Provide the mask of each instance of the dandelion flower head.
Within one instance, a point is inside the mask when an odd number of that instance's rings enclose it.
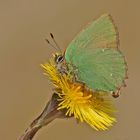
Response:
[[[113,116],[114,110],[108,96],[109,96],[108,93],[101,91],[93,91],[86,87],[86,85],[77,82],[73,82],[71,79],[71,75],[69,74],[63,74],[59,73],[55,65],[55,63],[53,59],[52,58],[49,62],[41,65],[49,79],[52,83],[55,91],[58,96],[58,105],[57,109],[60,110],[66,110],[65,112],[65,116],[70,117],[74,116],[73,117],[82,122],[86,122],[88,124],[93,128],[97,130],[105,130],[109,128],[116,120]]]

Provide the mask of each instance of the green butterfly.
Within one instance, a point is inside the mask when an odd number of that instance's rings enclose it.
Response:
[[[125,59],[122,53],[118,48],[119,44],[119,37],[118,32],[114,23],[110,15],[106,14],[104,14],[96,20],[95,21],[91,23],[76,36],[71,42],[68,46],[64,54],[60,53],[56,53],[55,56],[55,61],[58,71],[62,73],[69,73],[73,76],[74,82],[80,82],[84,84],[89,88],[93,90],[102,91],[108,92],[113,94],[114,97],[117,97],[121,87],[125,85],[125,82],[127,67]],[[51,33],[51,37],[54,39],[53,35]]]

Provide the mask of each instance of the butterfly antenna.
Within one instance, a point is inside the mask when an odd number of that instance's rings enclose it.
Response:
[[[57,48],[51,44],[49,40],[47,39],[44,40],[52,47],[57,50]]]
[[[54,42],[57,48],[60,52],[62,52],[61,49],[55,40],[55,39],[52,33],[50,33],[50,35]]]

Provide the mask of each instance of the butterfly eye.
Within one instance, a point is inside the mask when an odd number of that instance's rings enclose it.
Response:
[[[59,55],[56,60],[56,63],[58,63],[62,62],[64,58],[62,57],[64,56]]]

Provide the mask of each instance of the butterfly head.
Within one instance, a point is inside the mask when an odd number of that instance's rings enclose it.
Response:
[[[54,62],[57,64],[59,64],[63,62],[64,58],[64,56],[62,54],[58,53],[57,53],[53,55],[54,57]]]
[[[56,53],[53,55],[54,59],[55,66],[58,72],[58,73],[62,74],[67,73],[67,71],[64,59],[64,55],[63,55],[60,53]]]

